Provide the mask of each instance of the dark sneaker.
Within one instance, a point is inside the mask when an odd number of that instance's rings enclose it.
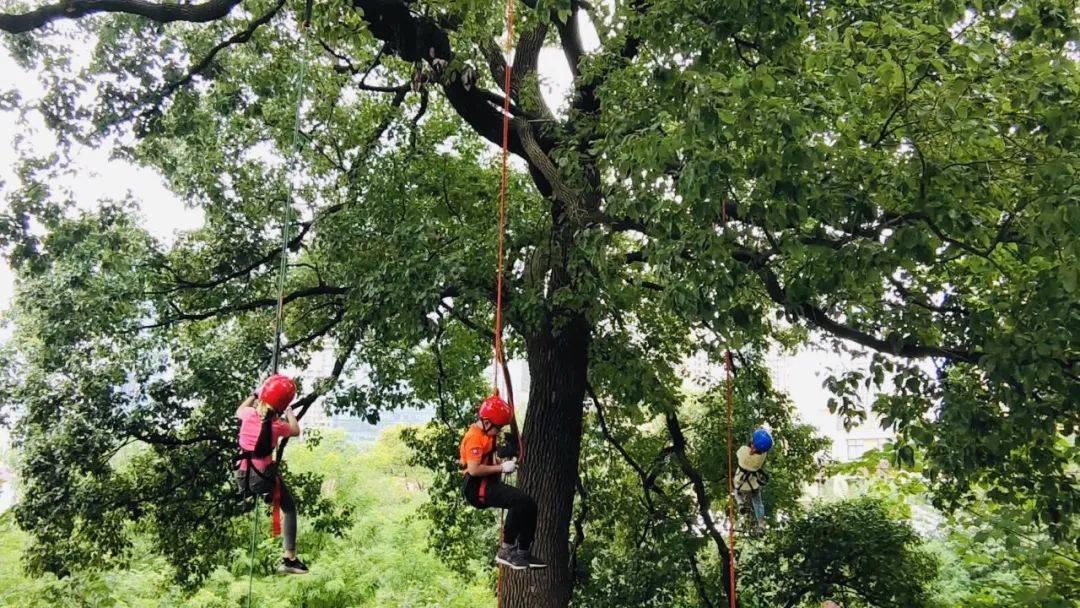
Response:
[[[515,570],[524,570],[529,568],[529,562],[525,557],[524,552],[519,551],[515,546],[502,545],[496,555],[496,562]]]
[[[281,562],[278,568],[278,573],[297,574],[304,574],[308,573],[308,568],[303,562],[298,559],[282,558]]]
[[[528,551],[519,549],[515,551],[521,559],[525,561],[529,568],[537,569],[548,568],[547,564],[533,555]]]

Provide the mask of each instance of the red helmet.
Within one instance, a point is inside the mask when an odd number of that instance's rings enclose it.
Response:
[[[499,426],[504,426],[510,423],[513,416],[513,411],[510,405],[499,396],[497,392],[484,400],[479,409],[479,418],[483,420],[487,420],[493,424]]]
[[[296,394],[296,386],[293,380],[286,376],[281,374],[276,374],[266,379],[259,391],[259,399],[273,408],[280,413],[291,403]]]

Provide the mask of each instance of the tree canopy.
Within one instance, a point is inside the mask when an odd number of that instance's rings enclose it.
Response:
[[[831,379],[838,412],[855,421],[866,415],[852,396],[860,384],[885,391],[873,406],[904,444],[901,454],[922,453],[939,504],[955,507],[979,494],[1002,502],[1034,500],[1039,520],[1063,536],[1077,513],[1077,352],[1080,227],[1075,3],[1065,0],[994,2],[840,2],[527,1],[520,9],[510,91],[503,91],[502,5],[460,1],[357,0],[317,2],[310,31],[299,27],[300,4],[261,0],[160,4],[137,0],[80,0],[28,9],[8,6],[0,21],[8,48],[49,87],[39,110],[60,141],[110,146],[121,157],[158,169],[182,200],[203,210],[206,225],[166,247],[141,230],[124,200],[85,214],[49,187],[64,158],[25,158],[0,227],[7,256],[19,275],[14,337],[3,354],[0,403],[22,409],[19,435],[30,499],[20,506],[20,521],[37,536],[35,568],[63,572],[73,564],[122,556],[128,518],[193,522],[185,533],[221,550],[193,552],[184,537],[162,536],[161,550],[196,562],[195,577],[225,555],[231,410],[268,360],[282,199],[294,201],[285,325],[287,365],[301,367],[320,349],[336,357],[330,376],[303,388],[302,411],[324,395],[332,408],[372,417],[389,409],[434,401],[444,424],[460,424],[483,393],[494,291],[496,166],[488,143],[500,142],[503,95],[511,96],[510,148],[519,167],[510,180],[506,313],[511,354],[527,360],[532,378],[523,434],[532,458],[520,481],[542,504],[538,549],[554,561],[531,589],[510,581],[511,605],[565,606],[574,584],[571,528],[604,510],[581,511],[598,431],[609,456],[630,438],[654,450],[630,458],[659,462],[691,485],[686,498],[704,519],[724,494],[714,434],[685,432],[681,364],[689,355],[735,351],[743,410],[768,402],[771,389],[756,370],[768,349],[822,338],[874,354],[869,368]],[[552,108],[540,92],[539,53],[545,46],[561,49],[573,82],[565,108]],[[299,155],[289,154],[300,63],[311,73]],[[142,467],[119,476],[111,458],[132,441],[154,446]],[[585,403],[607,404],[619,428],[609,430]],[[648,465],[628,465],[650,501]],[[712,532],[690,528],[681,532],[691,547]],[[643,427],[654,420],[662,432],[649,442]],[[727,546],[714,539],[720,562],[727,563]],[[586,45],[586,25],[599,41]]]
[[[935,578],[938,566],[933,557],[920,548],[921,539],[910,526],[892,520],[880,504],[868,497],[816,507],[798,519],[785,523],[765,547],[748,562],[747,577],[755,605],[792,607],[818,605],[826,599],[843,600],[844,606],[907,607],[935,606],[926,584]]]

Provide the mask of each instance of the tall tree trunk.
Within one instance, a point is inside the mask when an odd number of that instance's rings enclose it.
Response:
[[[520,472],[520,487],[538,502],[538,528],[533,553],[550,563],[547,569],[515,572],[507,569],[503,574],[503,608],[565,608],[569,604],[572,588],[572,574],[569,569],[569,536],[582,432],[583,409],[588,359],[589,327],[584,315],[579,313],[526,338],[531,383],[527,413],[523,433],[526,460]]]

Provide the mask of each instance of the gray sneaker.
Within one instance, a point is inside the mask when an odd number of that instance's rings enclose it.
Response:
[[[546,563],[536,557],[527,550],[519,549],[515,550],[516,557],[518,557],[526,563],[530,569],[540,569],[549,567]]]
[[[524,570],[529,568],[529,562],[526,558],[524,553],[517,549],[516,545],[507,545],[503,544],[498,551],[496,557],[496,562],[515,570]]]

